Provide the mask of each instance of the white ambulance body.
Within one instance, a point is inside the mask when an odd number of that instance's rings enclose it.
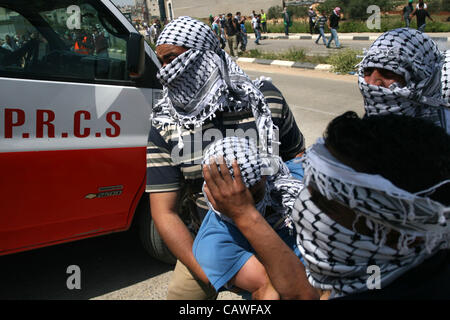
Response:
[[[148,199],[144,193],[146,178],[146,147],[150,125],[149,118],[153,102],[160,95],[161,87],[155,76],[159,64],[155,54],[132,25],[109,0],[0,0],[0,255],[7,254],[129,229],[137,207],[146,216],[144,220],[148,222],[149,212]]]

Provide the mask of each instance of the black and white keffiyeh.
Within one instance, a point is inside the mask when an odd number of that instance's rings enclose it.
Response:
[[[175,124],[179,134],[179,147],[182,149],[181,128],[192,126],[201,126],[205,121],[214,117],[216,112],[237,112],[247,110],[252,110],[260,138],[260,143],[264,152],[271,154],[275,127],[272,121],[270,109],[263,95],[259,89],[262,84],[261,80],[252,81],[220,46],[219,41],[210,27],[203,23],[190,17],[183,16],[174,20],[167,25],[159,37],[156,46],[168,44],[184,47],[189,49],[158,71],[157,77],[163,85],[163,97],[153,109],[152,122],[159,124]]]
[[[367,115],[380,115],[391,113],[425,118],[446,129],[450,133],[450,128],[446,128],[443,113],[445,109],[450,107],[448,103],[442,99],[441,69],[444,61],[442,54],[433,40],[426,34],[416,30],[407,28],[401,28],[386,32],[377,39],[371,46],[359,66],[359,76],[358,80],[360,91],[363,96]],[[402,87],[397,83],[392,84],[390,88],[367,84],[364,79],[364,68],[379,68],[389,70],[402,76],[406,82],[406,86]]]
[[[338,201],[358,214],[352,230],[347,229],[321,211],[312,200],[308,188],[303,188],[295,202],[292,217],[298,234],[297,239],[299,249],[304,259],[309,282],[315,287],[332,291],[332,298],[368,290],[367,281],[370,275],[367,271],[367,266],[374,265],[380,267],[382,288],[387,285],[407,271],[419,264],[442,248],[448,248],[450,243],[450,208],[427,197],[428,194],[450,180],[444,181],[430,189],[413,194],[397,187],[381,176],[358,172],[338,161],[325,147],[323,139],[319,139],[305,154],[305,185],[313,187],[328,199]],[[364,217],[368,228],[374,232],[372,236],[362,235],[355,230],[355,224],[360,217]],[[396,249],[386,245],[387,235],[392,229],[400,234]]]
[[[445,57],[445,60],[442,69],[442,81],[441,79],[442,85],[442,93],[443,99],[449,103],[450,103],[450,50],[446,50],[444,53]]]
[[[292,177],[288,168],[279,156],[265,157],[259,152],[253,139],[238,137],[226,137],[210,144],[206,149],[203,156],[202,164],[210,164],[211,157],[218,163],[220,158],[223,157],[232,177],[234,177],[234,171],[232,165],[233,161],[236,160],[241,172],[243,182],[247,188],[250,188],[262,180],[265,175],[266,179],[266,192],[263,200],[255,204],[256,209],[264,216],[266,207],[270,206],[282,217],[287,219],[294,202],[295,197],[303,187],[303,182]],[[208,206],[218,215],[224,220],[233,223],[233,221],[214,209],[210,202],[207,200]],[[275,171],[271,170],[276,167]],[[207,195],[204,193],[206,200]]]

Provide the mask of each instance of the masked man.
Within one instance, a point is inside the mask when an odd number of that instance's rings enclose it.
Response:
[[[424,118],[444,128],[450,133],[450,114],[449,110],[450,104],[442,98],[442,89],[444,78],[441,79],[441,71],[444,61],[444,57],[433,40],[428,35],[413,29],[402,28],[389,31],[380,36],[371,46],[360,64],[358,82],[360,90],[363,96],[366,115],[382,115],[390,113]]]
[[[248,242],[230,219],[214,209],[214,205],[207,201],[210,209],[203,222],[194,243],[193,250],[194,256],[201,266],[211,283],[217,291],[227,288],[237,288],[251,293],[253,299],[278,299],[279,295],[271,284],[266,271]],[[253,140],[236,137],[227,137],[212,144],[206,149],[203,160],[203,164],[210,164],[211,160],[221,163],[221,167],[226,168],[231,171],[231,175],[227,177],[230,181],[233,174],[233,160],[238,165],[244,183],[251,193],[255,202],[255,207],[258,211],[290,248],[299,256],[294,234],[287,214],[293,205],[293,201],[284,203],[283,199],[293,199],[292,195],[296,194],[303,185],[301,181],[292,178],[287,168],[278,156],[272,159],[278,162],[278,171],[273,174],[264,174],[264,169],[270,169],[267,160],[259,153]],[[312,287],[304,293],[306,298],[316,294]]]
[[[293,115],[279,90],[268,81],[260,80],[252,81],[220,47],[220,43],[211,28],[205,24],[189,17],[179,17],[167,25],[161,34],[156,45],[156,52],[162,66],[158,73],[158,77],[163,86],[163,98],[153,109],[152,122],[147,151],[147,184],[146,191],[150,193],[150,203],[153,221],[161,237],[178,260],[168,292],[168,299],[198,299],[215,298],[216,292],[195,259],[192,250],[194,228],[190,230],[180,218],[177,204],[183,188],[187,189],[188,197],[194,200],[197,207],[198,215],[202,220],[208,209],[202,191],[203,181],[201,167],[203,151],[213,139],[220,139],[226,136],[249,135],[258,141],[262,153],[279,154],[284,161],[290,161],[305,149],[303,137],[296,124]],[[275,136],[278,131],[279,139]]]

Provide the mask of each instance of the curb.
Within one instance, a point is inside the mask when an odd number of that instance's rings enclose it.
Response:
[[[253,63],[267,65],[273,65],[292,68],[296,68],[314,70],[327,71],[331,71],[332,66],[328,64],[317,64],[297,62],[292,61],[274,60],[270,60],[254,58],[250,58],[240,57],[235,60],[236,62]]]
[[[297,35],[293,36],[291,35],[287,36],[279,35],[271,36],[273,35],[265,35],[261,37],[262,40],[267,39],[273,39],[296,40],[313,40],[314,37],[318,37],[318,35]],[[339,34],[339,39],[342,40],[368,41],[374,41],[380,36],[350,36],[343,34]],[[450,37],[446,37],[432,36],[430,34],[431,39],[435,41],[444,42],[450,42]],[[256,39],[256,36],[253,34],[248,34],[248,39]],[[328,37],[332,34],[324,34]]]

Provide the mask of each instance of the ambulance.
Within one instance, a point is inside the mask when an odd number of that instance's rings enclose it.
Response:
[[[132,25],[110,0],[0,0],[0,256],[61,243],[128,230],[134,218],[139,220],[143,241],[149,252],[162,260],[174,261],[155,232],[150,216],[148,198],[144,191],[146,182],[146,150],[152,105],[161,96],[161,86],[155,75],[160,65],[154,52]]]

